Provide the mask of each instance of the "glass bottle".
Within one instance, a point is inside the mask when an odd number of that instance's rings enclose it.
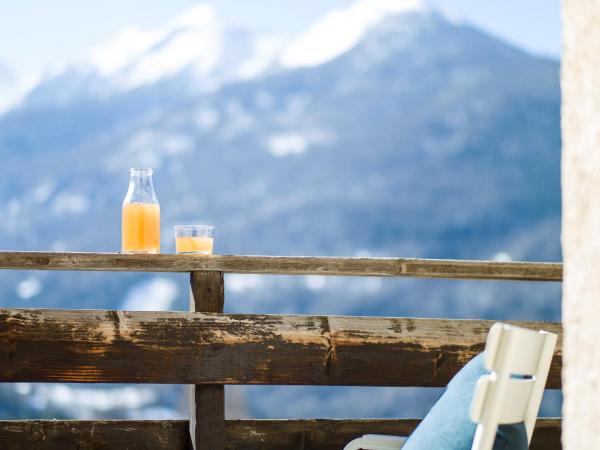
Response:
[[[152,179],[153,170],[148,168],[131,168],[129,186],[122,208],[122,253],[160,253],[160,207],[154,189]]]

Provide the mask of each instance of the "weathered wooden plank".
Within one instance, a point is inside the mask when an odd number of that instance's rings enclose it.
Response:
[[[187,450],[191,445],[188,429],[188,421],[121,421],[117,420],[99,421],[53,420],[24,420],[16,421],[0,420],[0,449],[5,450],[145,450]]]
[[[283,384],[394,386],[443,386],[466,362],[483,349],[491,321],[319,316],[230,315],[178,312],[148,312],[0,309],[0,381],[128,382],[139,383],[222,384]],[[548,382],[550,388],[560,388],[562,339],[559,339]],[[520,326],[547,330],[562,335],[560,323],[518,322]]]
[[[187,450],[190,444],[187,421],[37,421],[0,421],[0,441],[3,450],[97,450]],[[227,420],[226,425],[226,450],[341,450],[343,445],[356,437],[370,433],[408,436],[419,422],[414,419],[367,419],[363,420]],[[561,419],[541,419],[537,421],[530,450],[560,450]]]
[[[257,256],[214,255],[208,256],[166,254],[152,255],[130,255],[106,253],[58,253],[36,252],[0,252],[0,269],[123,271],[169,272],[218,271],[229,273],[268,274],[376,276],[473,279],[554,281],[560,281],[562,277],[562,264],[558,263],[445,260],[398,258],[353,258],[319,257]]]
[[[227,450],[295,450],[299,449],[308,450],[340,450],[350,441],[365,434],[385,434],[403,436],[409,436],[420,421],[416,419],[377,419],[337,420],[318,419],[314,420],[250,420],[228,421],[227,428]],[[561,419],[539,419],[536,426],[529,450],[558,450],[562,447],[560,443]]]
[[[224,277],[223,272],[201,271],[195,271],[190,274],[190,286],[191,290],[190,301],[190,310],[197,312],[207,312],[222,313],[224,306]]]
[[[194,450],[223,450],[225,446],[225,422],[224,385],[191,385],[189,398],[191,415],[189,426],[191,439]],[[192,272],[190,276],[191,293],[190,298],[190,310],[197,312],[209,312],[222,313],[224,306],[224,277],[223,272]]]

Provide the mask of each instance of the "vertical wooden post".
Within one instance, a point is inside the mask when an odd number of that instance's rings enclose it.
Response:
[[[563,306],[564,339],[563,346],[563,448],[567,450],[596,450],[600,448],[600,435],[597,430],[600,419],[600,159],[600,0],[563,0],[563,49],[561,82],[562,94],[562,189],[563,207],[562,236],[564,267]]]
[[[224,399],[224,385],[192,385],[190,391],[190,434],[194,450],[225,450],[225,422]],[[190,309],[197,312],[215,312],[222,313],[224,305],[224,279],[223,272],[209,271],[196,271],[191,273],[190,282],[191,286]]]

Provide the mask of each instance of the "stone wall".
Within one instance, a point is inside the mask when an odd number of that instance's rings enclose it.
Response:
[[[562,132],[563,142],[562,165],[563,225],[562,239],[565,270],[563,303],[564,339],[564,367],[563,372],[564,408],[563,448],[567,450],[600,450],[600,188],[600,0],[563,0],[563,51],[561,84],[562,88]]]

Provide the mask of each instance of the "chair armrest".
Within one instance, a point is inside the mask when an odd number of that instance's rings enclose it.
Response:
[[[405,442],[407,438],[405,437],[378,435],[365,435],[360,438],[355,439],[345,446],[343,450],[399,450]]]

